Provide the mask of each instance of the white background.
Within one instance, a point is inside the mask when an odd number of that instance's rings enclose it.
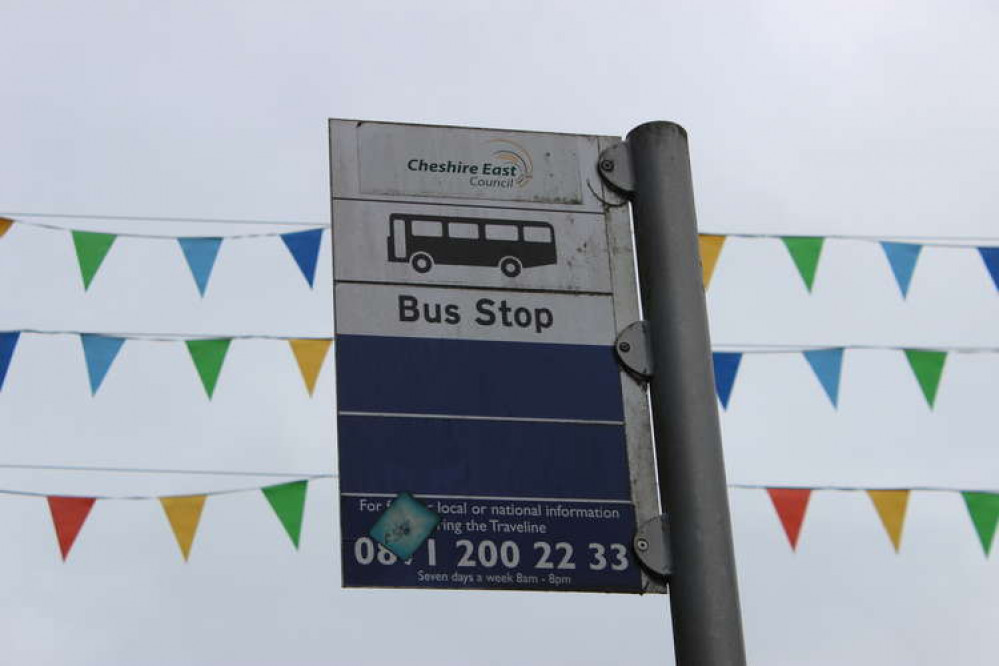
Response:
[[[45,220],[77,228],[177,235],[285,231],[295,227],[147,221],[143,217],[328,222],[327,120],[328,116],[616,135],[650,118],[676,120],[689,130],[700,224],[704,231],[832,235],[997,237],[997,13],[991,2],[470,2],[406,3],[16,2],[0,1],[0,212],[130,217]],[[65,564],[61,562],[46,504],[38,497],[0,496],[0,662],[24,664],[671,664],[668,599],[584,594],[341,590],[333,479],[310,484],[300,551],[295,552],[259,492],[209,498],[189,563],[184,564],[157,501],[99,501]],[[914,493],[897,556],[864,494],[820,492],[812,500],[797,553],[792,553],[763,490],[733,490],[731,496],[748,656],[752,664],[994,664],[999,568],[984,556],[961,499],[954,493]],[[92,398],[77,338],[24,335],[0,395],[0,463],[330,473],[334,464],[332,365],[327,359],[314,399],[308,397],[286,344],[267,340],[234,342],[212,401],[207,400],[182,343],[127,342],[97,396]],[[997,489],[994,417],[999,359],[994,355],[953,355],[947,363],[935,410],[930,412],[900,352],[862,351],[845,356],[839,411],[834,411],[800,355],[746,357],[723,423],[730,482],[783,485],[914,486]],[[84,294],[68,233],[17,226],[0,242],[0,329],[322,336],[332,333],[328,234],[312,291],[277,238],[224,242],[205,299],[200,298],[175,241],[120,238]],[[730,240],[723,252],[708,298],[715,343],[999,346],[999,301],[980,259],[972,250],[926,249],[904,303],[878,245],[863,241],[828,241],[811,296],[776,240]],[[3,470],[0,488],[44,493],[159,494],[260,487],[274,480],[261,477]]]

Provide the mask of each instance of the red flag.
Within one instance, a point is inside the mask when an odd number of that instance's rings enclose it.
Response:
[[[63,559],[65,561],[82,526],[89,514],[96,500],[95,498],[77,497],[61,497],[51,496],[47,498]]]
[[[804,488],[768,488],[767,490],[793,550],[795,550],[812,489]]]

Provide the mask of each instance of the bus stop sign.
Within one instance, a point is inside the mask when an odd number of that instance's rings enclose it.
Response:
[[[617,334],[639,318],[629,217],[596,173],[599,152],[619,139],[608,137],[330,120],[338,444],[343,575],[344,586],[628,592],[661,592],[663,586],[643,573],[631,550],[637,526],[658,515],[646,399],[641,386],[618,367],[613,348]]]

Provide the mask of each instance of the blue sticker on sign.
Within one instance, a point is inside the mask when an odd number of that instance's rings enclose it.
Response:
[[[408,560],[440,523],[441,517],[426,507],[408,493],[400,493],[378,520],[369,532],[370,536],[403,560]]]

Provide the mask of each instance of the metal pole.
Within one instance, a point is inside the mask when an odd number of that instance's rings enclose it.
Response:
[[[678,666],[744,666],[745,658],[724,464],[716,400],[686,130],[671,122],[649,122],[632,130],[627,138],[634,178],[633,213],[639,274],[645,318],[650,327],[650,343],[654,365],[651,392],[660,499],[670,521],[670,539],[674,568],[669,584],[676,659]]]

